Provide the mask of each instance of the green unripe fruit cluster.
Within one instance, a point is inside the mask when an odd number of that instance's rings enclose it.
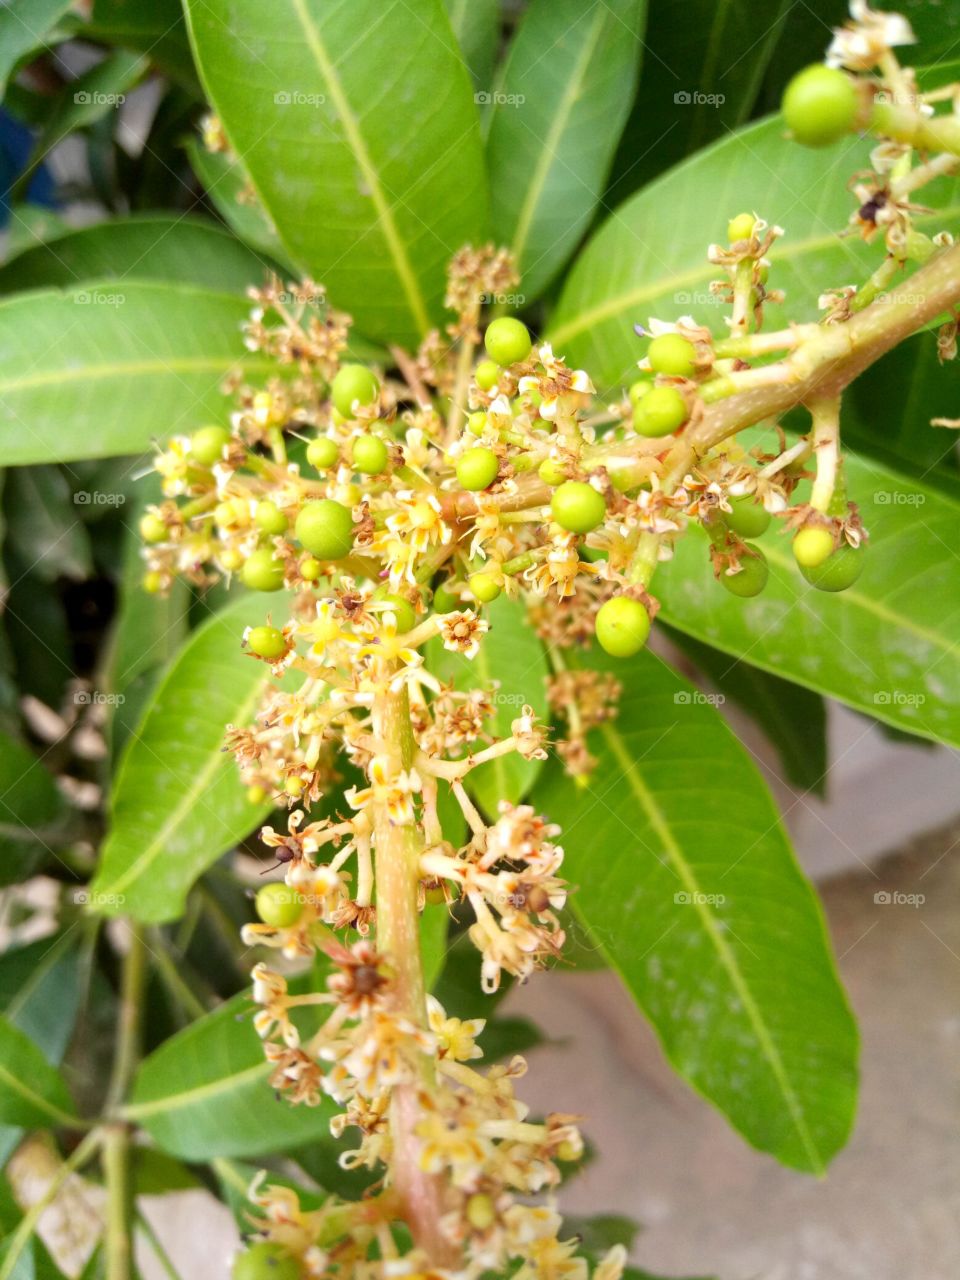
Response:
[[[352,446],[352,462],[354,470],[363,474],[372,475],[379,475],[386,469],[389,456],[387,445],[380,437],[372,434],[364,434],[354,439]]]
[[[346,364],[340,368],[334,378],[331,388],[331,394],[334,406],[345,419],[353,418],[354,414],[353,406],[356,401],[362,406],[372,405],[379,398],[380,386],[378,379],[366,366],[358,364]]]
[[[477,366],[475,372],[475,380],[479,388],[484,391],[491,391],[497,384],[500,373],[500,367],[494,360],[488,359],[480,362]]]
[[[471,575],[468,580],[468,586],[475,599],[480,603],[489,603],[496,599],[501,593],[502,588],[496,577],[492,574],[482,572]]]
[[[650,618],[646,609],[639,601],[627,596],[617,596],[605,602],[598,612],[595,625],[597,639],[603,649],[612,656],[624,658],[634,656],[645,644],[651,628]]]
[[[346,556],[352,548],[354,527],[351,513],[349,509],[333,499],[322,499],[307,504],[297,517],[295,528],[296,537],[307,550],[322,561],[337,560]]]
[[[599,526],[606,517],[606,503],[601,494],[589,484],[576,481],[566,481],[555,490],[551,500],[551,509],[554,520],[563,528],[570,532],[581,534],[587,533]]]
[[[529,356],[532,346],[531,336],[526,326],[514,317],[502,317],[492,321],[486,331],[484,338],[485,349],[493,361],[500,366],[507,366],[522,362]]]
[[[231,1272],[232,1280],[301,1280],[301,1269],[297,1261],[280,1245],[267,1241],[261,1241],[253,1244],[234,1258]]]
[[[328,437],[318,437],[309,442],[306,453],[307,461],[311,466],[320,471],[327,470],[335,465],[339,458],[340,452],[338,444],[332,439]]]
[[[241,568],[241,580],[249,589],[265,592],[272,592],[282,589],[284,582],[284,564],[270,549],[264,548],[253,551]]]
[[[769,578],[769,567],[765,556],[757,549],[751,548],[754,554],[742,556],[739,561],[741,569],[735,574],[721,573],[719,581],[729,593],[742,598],[750,598],[762,592]]]
[[[196,461],[205,466],[212,466],[217,462],[221,460],[223,449],[230,439],[230,433],[225,428],[218,426],[208,426],[199,429],[191,438],[191,452]]]
[[[834,551],[835,544],[832,532],[822,525],[810,525],[800,530],[793,539],[793,554],[798,565],[802,568],[813,568],[823,563]]]
[[[679,334],[667,333],[653,339],[648,349],[648,356],[651,367],[655,373],[678,377],[691,377],[695,370],[695,349],[691,342]]]
[[[825,147],[835,142],[853,130],[857,121],[860,104],[854,81],[841,70],[815,64],[797,73],[788,84],[782,100],[782,111],[787,125],[797,142],[814,148]]]
[[[139,528],[141,536],[146,543],[157,543],[165,540],[169,535],[167,526],[160,516],[154,513],[148,512],[140,519]]]
[[[643,397],[652,389],[653,383],[646,379],[639,379],[632,383],[628,390],[628,398],[635,407]]]
[[[478,446],[467,450],[457,461],[456,470],[457,479],[462,488],[469,491],[480,491],[490,486],[496,478],[499,470],[499,461],[495,453],[487,447]]]
[[[859,578],[864,566],[865,553],[863,546],[856,548],[844,543],[817,566],[800,565],[800,572],[807,582],[822,591],[835,592],[846,590]]]
[[[288,519],[279,509],[275,503],[269,500],[259,502],[255,511],[254,520],[258,527],[268,534],[278,536],[284,533],[288,526]]]
[[[467,425],[469,431],[476,436],[482,435],[487,423],[487,414],[482,411],[475,411],[470,414],[468,418]]]
[[[246,643],[250,651],[258,656],[274,662],[287,652],[287,644],[280,630],[270,626],[252,627],[247,634]]]
[[[741,213],[728,222],[727,232],[729,240],[732,243],[749,239],[753,234],[756,220],[752,214],[746,213]]]
[[[730,512],[722,512],[722,517],[728,528],[743,538],[755,538],[761,536],[771,524],[771,516],[759,502],[749,495],[742,495],[729,498]]]
[[[635,406],[633,417],[634,430],[646,437],[661,437],[673,433],[686,421],[688,414],[685,400],[675,386],[654,386]]]

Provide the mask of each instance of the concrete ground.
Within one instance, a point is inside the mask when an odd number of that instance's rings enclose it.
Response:
[[[532,1052],[523,1094],[536,1108],[579,1112],[600,1155],[564,1190],[563,1207],[573,1213],[622,1212],[642,1224],[633,1261],[659,1275],[716,1276],[723,1280],[955,1280],[960,1274],[960,913],[960,828],[951,827],[917,843],[908,851],[820,885],[842,974],[860,1025],[863,1043],[861,1104],[853,1138],[821,1182],[790,1171],[745,1146],[717,1112],[684,1087],[667,1066],[652,1034],[612,974],[554,972],[508,995],[509,1011],[533,1017],[558,1043]],[[919,907],[875,902],[874,894],[924,894]]]

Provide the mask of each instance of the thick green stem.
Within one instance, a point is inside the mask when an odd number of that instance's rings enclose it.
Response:
[[[377,943],[392,967],[396,1013],[425,1028],[427,1024],[425,993],[420,947],[418,903],[419,861],[425,844],[417,823],[393,824],[385,802],[377,799],[373,806],[376,879]],[[457,1253],[442,1235],[438,1226],[443,1207],[440,1181],[422,1169],[420,1163],[421,1143],[415,1131],[420,1114],[419,1089],[434,1085],[433,1060],[422,1057],[422,1082],[396,1086],[391,1103],[392,1177],[413,1236],[435,1266],[451,1266],[457,1263]],[[388,757],[392,773],[411,768],[415,748],[407,694],[404,689],[397,693],[385,692],[378,697],[373,708],[373,730],[379,746]]]
[[[119,1120],[105,1129],[103,1148],[103,1167],[107,1193],[107,1218],[104,1250],[106,1280],[129,1280],[132,1273],[132,1239],[133,1199],[130,1169],[130,1133],[126,1124]],[[115,1057],[106,1102],[107,1113],[118,1107],[124,1100],[139,1057],[141,1038],[141,1014],[146,973],[146,950],[143,940],[132,926],[129,932],[129,947],[123,958],[120,1003]]]
[[[922,116],[914,107],[890,102],[875,102],[870,123],[871,131],[900,142],[909,144],[921,151],[944,151],[960,156],[960,119],[953,115]]]

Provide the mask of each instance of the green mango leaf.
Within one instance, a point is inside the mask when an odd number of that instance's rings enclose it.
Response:
[[[795,785],[819,795],[824,795],[827,768],[826,708],[822,697],[799,685],[759,669],[746,660],[732,659],[729,655],[671,628],[671,639],[688,657],[718,692],[707,697],[729,699],[745,711],[764,732],[778,753],[786,778]]]
[[[52,777],[34,753],[6,734],[0,733],[0,885],[18,883],[30,875],[60,837],[60,826],[67,807]]]
[[[935,485],[960,498],[956,429],[932,427],[931,419],[954,416],[955,393],[955,368],[939,363],[934,335],[922,332],[897,346],[857,379],[843,396],[842,427],[845,442],[859,451],[871,454],[897,471],[910,474],[920,481]]]
[[[181,914],[188,890],[203,871],[265,818],[270,806],[251,806],[232,756],[223,750],[225,726],[248,724],[270,679],[269,669],[240,649],[244,627],[262,622],[269,607],[260,597],[243,596],[209,619],[191,637],[162,680],[124,754],[112,793],[109,834],[101,852],[100,868],[90,888],[92,906],[108,915],[127,914],[144,923],[172,920]]]
[[[480,95],[489,94],[493,81],[500,22],[500,0],[444,0],[451,26],[465,63],[470,71],[474,84]]]
[[[45,242],[26,249],[0,269],[0,292],[50,287],[68,287],[87,280],[113,280],[132,276],[136,279],[177,282],[218,291],[243,292],[248,285],[259,285],[274,266],[215,223],[192,217],[145,214],[108,221],[48,238]]]
[[[121,0],[94,0],[92,12],[81,33],[112,44],[119,44],[148,54],[151,61],[172,78],[192,92],[199,94],[199,84],[193,64],[182,7],[179,0],[152,0],[147,4]]]
[[[359,330],[374,339],[414,343],[441,319],[447,262],[460,246],[485,238],[487,199],[478,119],[467,74],[440,0],[413,0],[399,7],[369,0],[275,0],[267,12],[260,0],[186,0],[186,12],[197,63],[211,100],[290,256],[327,288],[332,302],[353,314]]]
[[[273,1068],[264,1059],[263,1046],[252,1025],[253,1002],[244,992],[166,1041],[141,1064],[125,1115],[146,1130],[162,1150],[182,1160],[206,1162],[215,1156],[255,1156],[308,1143],[332,1144],[328,1125],[335,1109],[327,1099],[318,1107],[294,1106],[274,1094],[268,1083]]]
[[[685,314],[721,333],[723,311],[708,285],[719,273],[707,260],[708,244],[725,239],[728,218],[742,211],[752,211],[787,230],[770,251],[770,287],[786,289],[785,303],[768,308],[768,327],[777,328],[791,320],[818,320],[817,299],[826,289],[863,279],[883,261],[883,245],[866,245],[855,236],[839,237],[856,205],[846,186],[851,173],[869,166],[870,141],[845,141],[817,152],[786,141],[782,119],[775,117],[742,129],[680,164],[619,207],[578,255],[549,326],[548,337],[571,364],[588,369],[596,385],[608,388],[628,384],[645,349],[632,328],[654,316],[670,322]],[[937,211],[917,218],[917,226],[928,233],[960,224],[960,182],[943,178],[924,189],[924,201]]]
[[[72,1125],[76,1117],[76,1111],[65,1082],[57,1069],[49,1063],[34,1041],[5,1017],[0,1016],[0,1123],[28,1127],[49,1127],[53,1125]]]
[[[198,1190],[203,1188],[203,1184],[193,1171],[180,1161],[155,1148],[137,1145],[132,1148],[132,1177],[136,1195],[163,1195],[188,1190]]]
[[[857,1031],[833,965],[819,903],[794,858],[763,780],[715,708],[693,697],[694,689],[649,652],[629,665],[592,654],[589,664],[615,672],[623,684],[619,716],[590,737],[599,764],[586,790],[574,789],[560,769],[550,770],[537,790],[537,807],[562,825],[567,876],[576,887],[571,903],[606,950],[623,981],[654,1026],[670,1062],[697,1091],[719,1108],[751,1144],[796,1169],[819,1173],[847,1139],[855,1110]]]
[[[785,18],[791,7],[789,0],[775,0],[765,8],[763,22],[758,24],[752,0],[729,0],[721,5],[712,0],[689,0],[681,5],[672,0],[649,0],[645,39],[648,47],[638,90],[614,160],[612,182],[603,202],[609,209],[671,166],[747,121],[757,99],[767,66],[783,30]],[[830,36],[806,12],[806,19],[826,45]]]
[[[88,947],[78,955],[81,939],[79,930],[68,929],[53,937],[47,937],[8,951],[0,959],[0,1011],[10,1024],[29,1037],[53,1066],[61,1063],[71,1040],[90,968],[91,952]],[[0,1166],[4,1165],[22,1138],[22,1129],[14,1125],[0,1124]]]
[[[70,233],[73,229],[65,219],[52,210],[32,204],[18,204],[10,208],[10,223],[5,229],[5,242],[0,259],[5,263],[21,253],[53,237]]]
[[[187,145],[187,152],[193,169],[204,188],[207,196],[228,225],[241,240],[291,270],[289,261],[272,222],[253,192],[249,175],[241,160],[231,153],[210,152],[197,139],[191,139]]]
[[[116,111],[125,99],[126,92],[139,81],[148,68],[148,60],[142,56],[122,49],[109,54],[75,79],[67,82],[50,103],[25,172],[18,177],[14,190],[22,192],[26,190],[37,167],[55,146],[73,132],[92,125]]]
[[[540,721],[547,718],[546,682],[548,671],[543,645],[529,622],[526,608],[520,601],[501,596],[482,611],[491,626],[475,659],[467,659],[444,649],[439,640],[430,642],[428,660],[431,671],[442,681],[462,692],[477,688],[493,691],[494,714],[490,722],[492,733],[501,738],[510,737],[512,721],[519,717],[525,704],[530,705]],[[516,804],[530,790],[542,767],[541,761],[527,761],[514,752],[481,765],[468,775],[466,786],[490,817],[495,817],[500,798]]]
[[[515,36],[493,98],[487,144],[489,172],[497,177],[491,188],[495,239],[513,249],[520,269],[520,288],[526,298],[536,297],[556,275],[588,225],[605,184],[612,156],[630,107],[640,62],[645,0],[616,0],[585,7],[580,0],[532,0]]]
[[[759,542],[770,564],[770,580],[762,595],[744,601],[730,595],[712,577],[705,535],[693,527],[677,542],[673,559],[658,568],[653,588],[662,605],[662,620],[698,639],[762,669],[835,698],[905,731],[953,745],[960,746],[960,676],[955,637],[960,608],[960,565],[951,550],[960,521],[960,503],[869,460],[847,452],[846,474],[850,498],[858,503],[870,537],[862,574],[854,585],[842,593],[819,592],[804,581],[794,563],[789,541],[775,525]],[[760,433],[749,433],[751,442],[765,437]]]
[[[81,580],[92,575],[93,569],[89,537],[81,519],[83,506],[75,504],[66,475],[56,466],[12,469],[4,487],[3,499],[4,517],[7,528],[5,551],[24,566],[28,566],[35,577],[48,584],[63,578]]]
[[[602,1254],[616,1245],[623,1245],[629,1252],[640,1230],[638,1223],[626,1216],[619,1214],[599,1214],[591,1217],[583,1217],[572,1215],[564,1215],[564,1228],[565,1238],[575,1234],[580,1240],[580,1249],[592,1255]]]
[[[71,0],[14,0],[0,7],[0,97],[6,93],[7,82],[19,62],[34,50],[43,46],[46,36],[70,7]]]
[[[17,295],[0,303],[0,453],[8,465],[142,452],[155,438],[192,430],[206,419],[223,420],[231,403],[219,389],[226,373],[238,369],[252,382],[276,373],[276,362],[244,351],[240,329],[248,313],[248,302],[241,297],[183,284],[109,280],[62,292],[45,290]]]
[[[0,1011],[7,1020],[31,1039],[50,1062],[57,1064],[63,1059],[71,1038],[80,1003],[88,957],[78,956],[82,936],[80,930],[68,929],[53,937],[47,937],[6,952],[0,959]]]

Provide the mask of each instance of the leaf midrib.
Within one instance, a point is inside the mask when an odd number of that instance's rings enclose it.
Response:
[[[90,364],[79,369],[58,369],[0,381],[0,394],[59,384],[71,384],[113,378],[126,378],[133,374],[147,374],[155,372],[220,372],[225,368],[242,362],[244,369],[251,370],[276,368],[275,362],[226,355],[216,358],[206,356],[165,358],[117,363]]]
[[[379,172],[370,155],[358,120],[351,107],[333,61],[330,57],[318,28],[306,9],[305,0],[292,0],[292,6],[311,52],[325,81],[350,147],[367,182],[383,236],[393,261],[411,313],[420,333],[425,335],[430,327],[429,311],[396,224],[391,207],[384,195]]]
[[[0,1080],[8,1089],[51,1117],[58,1124],[74,1125],[76,1116],[60,1108],[32,1090],[8,1070],[6,1066],[0,1063]]]
[[[656,800],[642,779],[620,733],[613,726],[605,725],[601,732],[624,774],[636,799],[663,845],[664,850],[689,894],[708,938],[729,978],[756,1035],[758,1043],[783,1096],[795,1129],[815,1171],[822,1174],[825,1166],[805,1120],[803,1111],[780,1054],[735,956],[713,919],[695,874],[673,834],[668,821]]]
[[[224,763],[224,756],[218,748],[209,757],[207,762],[196,775],[192,784],[183,794],[180,800],[154,838],[135,861],[114,881],[98,886],[98,893],[119,893],[141,874],[142,869],[150,866],[161,853],[172,831],[176,829],[184,815],[192,809],[215,773]],[[241,722],[249,714],[259,698],[266,681],[260,679],[237,709],[235,719]],[[116,794],[121,795],[126,765],[117,782]]]
[[[511,247],[517,262],[521,262],[535,213],[544,189],[558,145],[584,81],[585,75],[606,21],[606,8],[599,3],[589,36],[578,58],[572,75],[562,95],[557,112],[545,138],[541,142],[540,156],[518,216]]]
[[[143,1102],[133,1102],[123,1107],[122,1112],[125,1118],[137,1120],[160,1113],[178,1110],[204,1100],[234,1091],[246,1084],[268,1076],[271,1068],[269,1062],[263,1061],[242,1070],[178,1093],[169,1094],[159,1098]]]
[[[563,343],[597,323],[643,302],[677,290],[681,286],[695,284],[711,277],[711,268],[707,264],[665,277],[660,277],[652,283],[640,286],[615,296],[586,311],[581,311],[576,318],[547,333],[547,338],[554,346]],[[797,257],[836,244],[840,232],[831,232],[826,235],[793,242],[771,251],[768,255],[772,264]],[[960,205],[954,205],[926,216],[918,215],[916,222],[948,219],[960,215]]]

